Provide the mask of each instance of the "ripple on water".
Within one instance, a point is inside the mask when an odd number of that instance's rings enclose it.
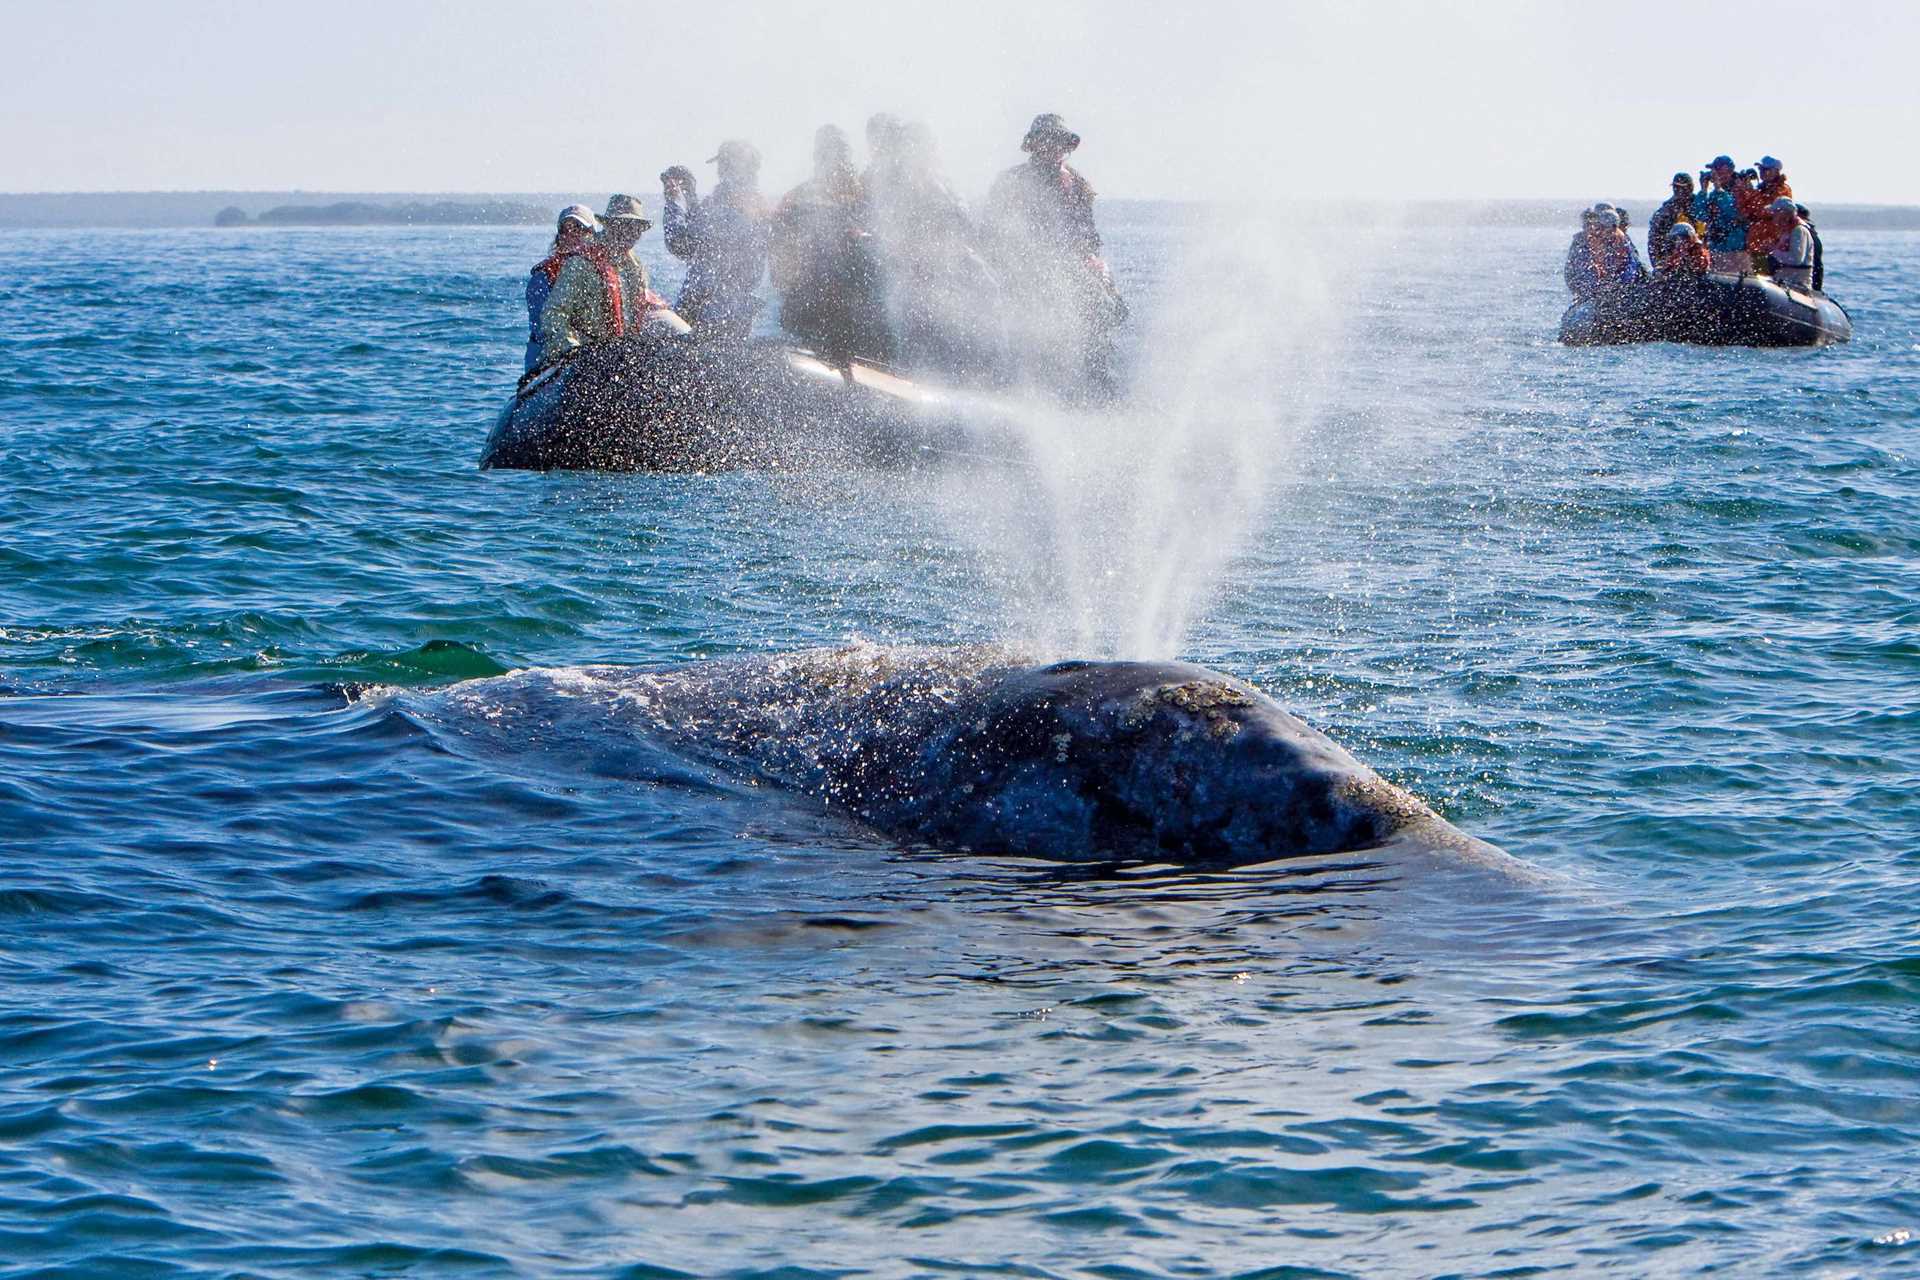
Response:
[[[976,641],[1065,606],[992,556],[1124,566],[1127,555],[1020,523],[984,541],[943,476],[667,477],[481,475],[477,445],[516,374],[538,229],[102,233],[144,304],[139,326],[93,287],[98,248],[39,233],[0,233],[0,293],[48,321],[0,345],[0,924],[0,1276],[1201,1276],[1851,1274],[1907,1265],[1920,1224],[1910,854],[1920,821],[1918,350],[1909,342],[1920,237],[1834,231],[1828,251],[1859,340],[1814,353],[1558,349],[1557,232],[1484,229],[1497,251],[1462,259],[1439,231],[1408,231],[1351,281],[1347,325],[1315,422],[1273,435],[1273,499],[1186,637],[1186,655],[1254,680],[1464,826],[1568,878],[1520,896],[1378,868],[1055,866],[912,849],[610,732],[587,740],[553,715],[511,724],[446,688],[524,668],[663,662],[827,644]],[[1118,204],[1107,228],[1128,287],[1175,276],[1165,212]]]

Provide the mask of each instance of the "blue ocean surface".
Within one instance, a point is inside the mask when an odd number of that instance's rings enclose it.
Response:
[[[1183,265],[1203,227],[1152,206],[1108,218],[1114,260],[1144,332],[1204,374],[1105,448],[1092,480],[1056,459],[1105,440],[1097,417],[1029,471],[949,463],[887,474],[644,476],[479,472],[479,446],[518,374],[535,229],[0,232],[0,1277],[1307,1277],[1920,1274],[1920,235],[1840,230],[1827,236],[1830,291],[1853,312],[1852,345],[1815,351],[1562,348],[1554,343],[1565,232],[1297,228],[1242,295]],[[525,715],[531,673],[828,647],[990,643],[1133,657],[1142,647],[1250,679],[1467,830],[1543,873],[1540,884],[1015,860],[913,846],[777,789],[669,755],[614,718]],[[1117,477],[1131,487],[1124,547],[1097,518]]]

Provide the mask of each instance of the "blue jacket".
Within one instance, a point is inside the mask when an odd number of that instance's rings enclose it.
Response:
[[[1717,190],[1695,194],[1691,209],[1694,216],[1706,224],[1705,240],[1711,253],[1744,251],[1746,247],[1746,226],[1739,219],[1734,197],[1730,192]]]
[[[760,304],[756,290],[768,264],[769,219],[758,193],[732,191],[722,182],[705,199],[683,205],[678,200],[667,200],[664,210],[664,238],[669,252],[690,263],[675,308],[694,327],[745,338]]]
[[[539,365],[542,347],[539,337],[539,324],[543,308],[552,289],[552,284],[541,264],[531,269],[527,282],[525,295],[528,312],[529,334],[525,358],[525,369],[530,372]]]

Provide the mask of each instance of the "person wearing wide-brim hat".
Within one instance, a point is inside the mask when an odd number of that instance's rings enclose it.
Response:
[[[664,310],[664,301],[651,291],[646,268],[634,251],[641,237],[653,225],[639,199],[618,193],[609,199],[597,234],[562,265],[540,318],[541,363],[550,363],[577,348],[619,338],[638,331],[656,310]]]
[[[1080,135],[1067,128],[1062,117],[1054,113],[1044,113],[1035,117],[1022,141],[1021,150],[1032,154],[1037,149],[1051,150],[1057,148],[1064,153],[1076,150],[1081,143]]]
[[[1111,390],[1112,332],[1126,317],[1126,308],[1112,282],[1093,214],[1094,188],[1067,160],[1083,141],[1056,112],[1036,115],[1020,143],[1028,160],[1002,173],[989,194],[984,221],[989,245],[1010,294],[1010,324],[1015,350],[1030,374],[1071,389]]]

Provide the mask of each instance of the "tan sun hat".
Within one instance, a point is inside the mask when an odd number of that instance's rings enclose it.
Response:
[[[616,194],[610,197],[602,221],[609,225],[617,222],[626,223],[639,222],[641,232],[649,229],[653,224],[645,215],[644,205],[637,198],[624,194]]]

